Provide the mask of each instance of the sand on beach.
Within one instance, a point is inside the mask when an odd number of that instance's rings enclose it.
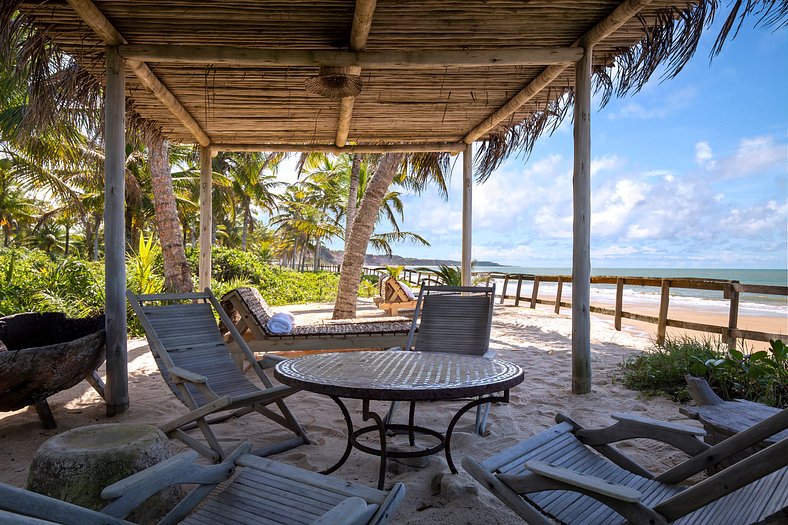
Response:
[[[620,385],[619,364],[627,357],[650,346],[649,336],[634,330],[615,331],[610,321],[592,318],[592,350],[593,392],[582,396],[571,395],[571,320],[568,312],[557,316],[550,310],[496,305],[490,347],[497,351],[498,357],[519,364],[525,371],[525,382],[511,390],[511,403],[492,407],[488,436],[482,437],[473,434],[474,411],[467,413],[455,430],[452,441],[453,456],[458,466],[465,455],[484,457],[551,426],[559,411],[588,426],[611,424],[610,413],[625,412],[698,426],[678,412],[680,405],[665,398],[644,398]],[[129,341],[130,409],[111,419],[105,417],[105,405],[86,382],[49,399],[58,426],[56,430],[44,430],[32,408],[0,415],[0,481],[23,487],[34,452],[47,438],[66,430],[85,425],[110,422],[140,422],[159,424],[187,411],[164,384],[144,340]],[[392,522],[397,524],[522,523],[517,516],[460,469],[459,475],[450,474],[443,455],[434,455],[419,467],[390,460],[386,481],[387,486],[400,481],[406,485],[407,493]],[[321,470],[333,464],[345,450],[345,426],[341,413],[329,397],[302,391],[288,398],[287,404],[307,430],[312,443],[274,456],[278,460],[310,470]],[[252,415],[215,425],[219,436],[234,441],[248,440],[257,445],[289,437],[288,433],[262,417]],[[619,447],[649,469],[660,471],[684,459],[684,455],[664,445],[639,440]],[[376,483],[379,458],[354,450],[345,465],[334,473],[335,477],[373,487]],[[463,401],[422,403],[417,407],[416,424],[445,430],[451,416],[462,405]],[[286,308],[301,316],[330,317],[330,305],[300,305]],[[360,402],[349,400],[347,404],[356,423],[360,423]],[[365,303],[362,315],[378,315],[372,306]],[[372,404],[382,415],[388,409],[387,403]],[[181,444],[173,441],[173,451],[185,450]]]

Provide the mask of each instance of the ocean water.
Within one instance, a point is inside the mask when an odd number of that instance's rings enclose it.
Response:
[[[667,278],[697,278],[735,280],[748,284],[788,286],[788,269],[697,269],[639,268],[592,268],[592,276],[621,276]],[[697,307],[707,310],[717,310],[725,312],[729,311],[729,301],[723,298],[721,291],[700,290],[671,288],[671,304]],[[753,294],[742,294],[740,298],[740,314],[759,315],[779,315],[788,316],[788,296]],[[474,272],[517,273],[543,275],[571,275],[571,268],[543,268],[512,266],[476,266]],[[659,304],[661,290],[657,287],[644,287],[627,285],[624,289],[625,304],[639,303]],[[591,288],[591,302],[615,303],[615,285],[593,284]],[[540,283],[539,298],[555,297],[556,283],[545,283]],[[521,295],[529,297],[532,283],[523,281]],[[571,283],[563,286],[562,295],[568,299],[571,295]],[[507,288],[507,294],[514,294],[516,290],[516,282],[510,282]],[[496,280],[499,290],[503,283],[503,279]]]

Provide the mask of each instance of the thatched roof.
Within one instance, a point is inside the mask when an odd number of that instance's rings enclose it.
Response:
[[[333,51],[364,48],[380,57],[401,57],[393,52],[476,51],[489,54],[548,47],[571,48],[622,3],[616,0],[380,0],[373,3],[366,42],[363,27],[354,26],[355,1],[347,0],[302,1],[94,0],[94,4],[132,49],[126,52],[155,54],[183,50],[172,46],[224,46],[226,53],[224,63],[169,62],[152,58],[142,60],[185,109],[213,146],[242,149],[255,145],[330,147],[336,143],[341,101],[322,97],[305,89],[305,83],[318,75],[319,65],[302,65],[303,55],[281,57],[281,65],[231,64],[242,60],[240,51],[275,50]],[[351,108],[347,143],[372,147],[384,143],[408,146],[446,144],[458,151],[468,140],[470,132],[551,66],[514,64],[471,67],[438,66],[422,67],[364,66],[360,71],[362,87]],[[612,89],[602,72],[617,60],[624,66],[618,73],[618,90],[638,89],[662,59],[678,70],[694,49],[700,31],[717,6],[717,1],[655,0],[650,2],[629,0],[623,3],[643,8],[594,47],[594,63],[604,86]],[[526,148],[565,107],[574,82],[574,66],[568,65],[523,105],[499,123],[472,138],[485,142],[483,166],[489,169],[516,148]],[[7,21],[10,7],[16,7],[54,42],[101,82],[104,73],[104,43],[72,7],[91,2],[54,0],[4,1]],[[127,93],[134,113],[155,123],[172,142],[201,142],[127,67]],[[748,2],[737,14],[757,8],[784,24],[785,2]],[[170,46],[163,50],[144,47],[162,45]]]

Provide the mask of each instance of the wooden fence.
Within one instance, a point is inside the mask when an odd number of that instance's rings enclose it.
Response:
[[[777,338],[788,342],[788,335],[740,329],[738,325],[740,294],[747,293],[781,296],[788,296],[788,286],[745,284],[737,281],[693,278],[665,278],[606,276],[595,276],[591,278],[591,284],[602,284],[615,285],[615,307],[611,308],[591,305],[590,312],[613,316],[615,329],[621,331],[621,323],[624,318],[657,325],[657,344],[663,344],[667,327],[717,334],[731,347],[735,347],[737,340],[766,341]],[[552,305],[556,314],[560,313],[561,308],[571,308],[571,302],[562,300],[563,284],[572,282],[571,276],[492,273],[473,273],[485,277],[488,283],[491,279],[503,280],[499,301],[501,305],[507,300],[513,300],[516,307],[526,302],[530,308],[536,308],[537,304]],[[685,289],[719,291],[724,299],[729,300],[728,321],[727,327],[668,318],[671,289]],[[623,299],[625,286],[660,289],[660,299],[657,317],[624,310]],[[429,273],[404,268],[399,279],[417,287],[423,284],[442,284],[435,276]],[[538,296],[540,283],[557,283],[554,300]],[[380,277],[387,275],[385,268],[364,267],[362,274]],[[531,284],[531,296],[522,296],[523,282]],[[508,284],[517,282],[515,295],[507,293]],[[326,265],[320,269],[339,272],[341,267]]]
[[[719,334],[730,347],[735,347],[737,339],[757,341],[768,341],[772,339],[788,340],[788,335],[739,329],[738,324],[740,294],[745,293],[753,293],[765,295],[788,296],[788,287],[782,286],[746,284],[737,281],[691,278],[663,278],[604,276],[591,277],[591,283],[615,285],[615,305],[614,309],[590,305],[591,312],[613,316],[615,329],[621,330],[621,319],[625,318],[657,325],[657,344],[663,344],[667,327]],[[571,276],[490,273],[490,278],[504,280],[499,303],[504,304],[505,299],[513,299],[515,307],[526,301],[532,309],[538,304],[554,305],[555,314],[560,313],[561,308],[571,308],[571,302],[562,301],[563,283],[571,283]],[[723,298],[729,300],[728,325],[722,326],[672,319],[668,317],[671,288],[720,291]],[[658,313],[657,317],[626,311],[623,307],[623,294],[625,286],[651,287],[661,289]],[[557,283],[555,299],[539,298],[539,284],[546,282]],[[525,297],[521,295],[523,282],[532,281],[531,295]],[[517,282],[515,295],[506,293],[509,282]]]

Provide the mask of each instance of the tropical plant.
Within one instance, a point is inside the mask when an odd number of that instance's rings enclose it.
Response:
[[[400,265],[396,266],[390,265],[385,266],[385,270],[389,278],[398,280],[404,269],[404,266]]]
[[[748,352],[731,347],[722,357],[706,359],[703,363],[708,369],[710,380],[722,391],[722,396],[729,399],[736,398],[750,399],[780,407],[788,405],[788,347],[780,340],[770,340],[770,349]]]
[[[655,345],[653,349],[628,359],[622,364],[624,385],[651,395],[665,394],[679,401],[689,401],[684,375],[688,374],[705,378],[718,394],[725,399],[743,398],[780,407],[788,406],[788,350],[781,340],[772,340],[770,350],[748,351],[743,342],[740,349],[728,349],[717,339],[697,339],[685,337],[677,339],[668,339],[661,345]]]
[[[425,267],[416,268],[418,271],[430,273],[436,276],[441,283],[446,286],[462,286],[462,269],[456,266],[452,266],[440,264],[437,269]]]
[[[141,235],[136,253],[127,254],[127,287],[137,294],[154,294],[162,292],[164,285],[164,279],[156,272],[156,265],[157,261],[161,256],[161,248],[155,241],[152,235],[147,240]]]

